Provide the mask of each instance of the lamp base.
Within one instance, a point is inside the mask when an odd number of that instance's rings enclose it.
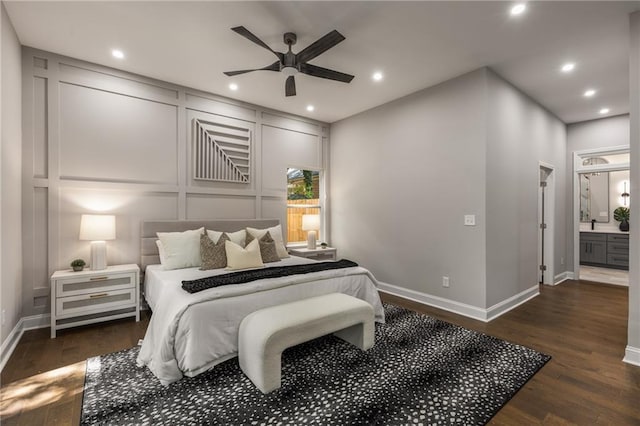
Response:
[[[312,231],[308,231],[307,248],[311,250],[316,249],[316,231],[310,230]]]
[[[91,270],[101,270],[106,269],[107,265],[106,248],[106,241],[91,241],[91,257],[90,266]]]

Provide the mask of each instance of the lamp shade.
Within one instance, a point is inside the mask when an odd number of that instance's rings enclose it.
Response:
[[[115,215],[97,215],[83,214],[81,217],[80,233],[79,240],[98,241],[113,240],[116,238]]]
[[[319,230],[320,228],[320,215],[314,214],[311,214],[307,215],[303,215],[302,218],[302,230],[307,231],[312,231]]]

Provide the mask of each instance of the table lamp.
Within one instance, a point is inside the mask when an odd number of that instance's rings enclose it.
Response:
[[[116,235],[115,222],[115,215],[101,215],[83,214],[81,217],[80,234],[79,239],[91,241],[91,259],[90,264],[91,270],[99,270],[106,269],[107,265],[106,246],[106,240],[114,240]]]
[[[307,248],[310,249],[316,249],[316,231],[320,229],[320,215],[314,214],[302,215],[302,231],[308,231]]]

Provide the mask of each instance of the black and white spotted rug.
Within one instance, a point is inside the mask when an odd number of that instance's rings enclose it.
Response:
[[[139,347],[88,359],[80,424],[213,424],[236,425],[348,425],[363,424],[484,425],[550,359],[548,355],[385,303],[387,324],[376,324],[376,345],[366,353],[333,336],[326,336],[287,350],[283,354],[281,388],[264,396],[241,371],[236,358],[194,378],[185,378],[164,388],[147,368],[138,368],[135,362]]]

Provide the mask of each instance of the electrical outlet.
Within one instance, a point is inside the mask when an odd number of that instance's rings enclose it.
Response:
[[[448,276],[443,276],[442,279],[442,286],[446,288],[448,288],[450,283],[450,280]]]
[[[476,220],[475,215],[464,215],[464,225],[467,226],[475,226],[476,222],[474,221]]]
[[[3,327],[6,323],[6,309],[2,309],[1,314],[1,324]]]

